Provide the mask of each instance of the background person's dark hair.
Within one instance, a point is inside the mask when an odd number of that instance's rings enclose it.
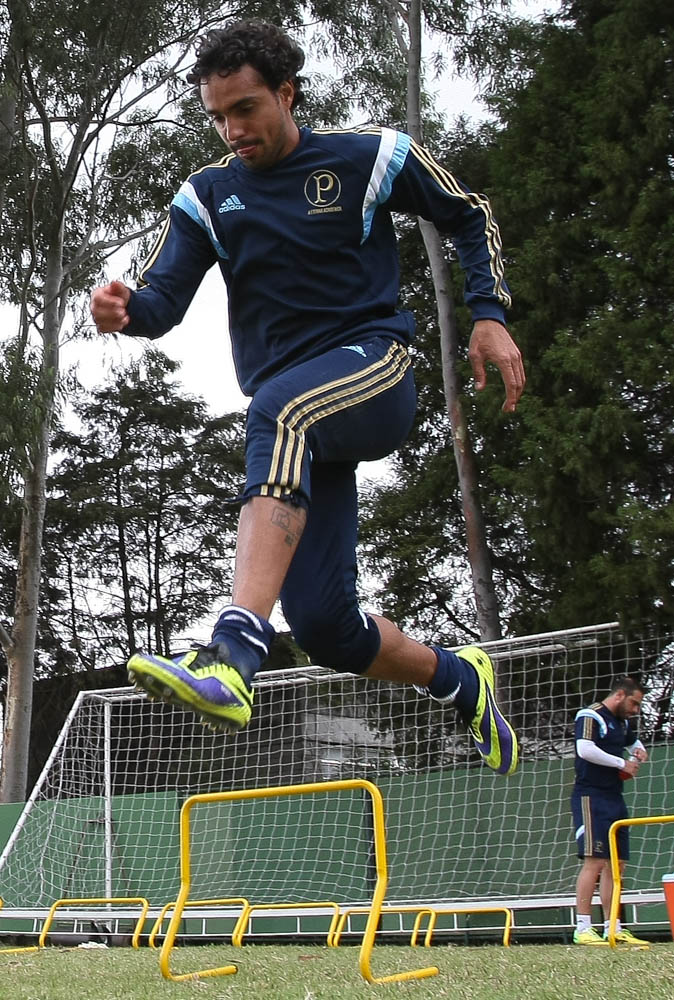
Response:
[[[620,690],[624,690],[628,696],[632,695],[637,691],[645,695],[646,691],[646,687],[639,681],[632,677],[624,676],[616,679],[611,686],[610,695]]]
[[[283,82],[290,80],[294,84],[295,92],[292,109],[294,109],[306,99],[301,87],[307,82],[299,73],[305,59],[303,50],[279,27],[262,21],[250,20],[234,22],[223,28],[213,29],[198,38],[196,50],[196,61],[185,79],[198,88],[205,79],[214,74],[225,76],[237,71],[246,64],[251,65],[262,77],[269,88],[275,92]]]

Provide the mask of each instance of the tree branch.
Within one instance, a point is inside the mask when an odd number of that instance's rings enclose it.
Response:
[[[5,629],[0,622],[0,646],[6,655],[9,655],[15,648],[15,643],[11,636]]]

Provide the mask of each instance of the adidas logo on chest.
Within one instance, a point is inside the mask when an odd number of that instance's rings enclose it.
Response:
[[[221,204],[218,210],[219,213],[222,214],[233,211],[244,210],[246,208],[245,204],[241,202],[237,195],[230,195]]]

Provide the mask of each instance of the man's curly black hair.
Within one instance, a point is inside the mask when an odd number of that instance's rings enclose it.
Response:
[[[305,59],[303,50],[281,29],[275,25],[257,20],[232,22],[223,28],[211,30],[199,37],[196,49],[196,61],[185,79],[197,87],[214,73],[224,76],[237,71],[247,64],[258,71],[269,88],[275,92],[284,81],[292,81],[295,91],[292,110],[306,100],[301,88],[306,81],[299,73]]]

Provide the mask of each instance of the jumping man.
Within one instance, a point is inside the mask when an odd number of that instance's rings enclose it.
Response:
[[[485,362],[498,366],[507,390],[503,410],[514,411],[526,381],[520,352],[505,327],[504,310],[511,302],[503,272],[500,235],[487,198],[471,191],[408,135],[390,128],[320,129],[297,126],[292,112],[303,102],[303,51],[276,26],[254,21],[233,23],[202,36],[188,80],[196,86],[205,110],[229,150],[223,159],[192,174],[176,194],[165,226],[133,291],[117,280],[94,291],[90,307],[99,331],[157,338],[181,321],[206,271],[217,262],[227,286],[230,331],[238,380],[251,401],[247,415],[246,470],[231,603],[220,612],[209,643],[175,660],[139,651],[128,662],[130,678],[155,697],[186,704],[216,728],[241,729],[251,718],[254,676],[266,657],[274,631],[268,620],[278,596],[295,639],[316,664],[414,686],[433,699],[456,706],[485,762],[501,774],[511,774],[517,766],[517,739],[495,700],[493,667],[487,654],[473,646],[456,653],[415,642],[382,616],[364,613],[356,597],[357,463],[389,456],[405,440],[414,419],[416,396],[408,349],[415,328],[412,315],[398,310],[399,272],[392,211],[423,216],[453,238],[465,275],[465,300],[475,319],[469,351],[478,390],[485,385]]]

